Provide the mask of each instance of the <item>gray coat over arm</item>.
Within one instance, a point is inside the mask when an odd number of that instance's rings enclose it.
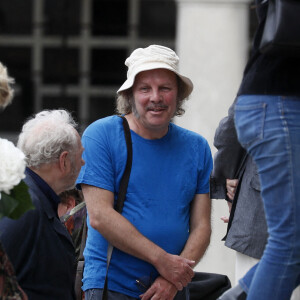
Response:
[[[260,185],[259,176],[257,172],[256,165],[248,154],[245,164],[245,169],[241,184],[234,216],[231,227],[228,233],[225,243],[226,246],[246,255],[259,259],[261,258],[266,244],[268,236],[263,204],[260,194]],[[214,157],[214,168],[211,177],[211,199],[226,199],[226,179],[234,179],[236,173],[246,152],[241,146],[238,141],[234,123],[234,102],[230,108],[227,117],[221,120],[219,125],[215,133],[214,141],[214,145],[218,150]]]

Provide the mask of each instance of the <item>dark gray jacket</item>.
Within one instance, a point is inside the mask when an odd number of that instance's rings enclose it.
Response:
[[[76,268],[74,247],[70,236],[65,227],[61,224],[56,211],[47,197],[32,177],[26,172],[26,177],[24,180],[28,187],[35,209],[26,212],[22,217],[17,220],[6,218],[1,219],[0,226],[1,235],[0,239],[13,265],[20,285],[27,295],[29,300],[75,300],[74,284]]]
[[[247,155],[244,174],[242,179],[235,212],[231,227],[228,233],[225,243],[226,246],[246,255],[259,259],[262,255],[266,244],[268,235],[263,206],[260,194],[260,187],[259,176],[257,172],[256,166],[251,157]],[[218,150],[214,157],[214,168],[211,177],[210,186],[211,199],[226,199],[226,178],[233,179],[246,152],[241,146],[238,141],[234,124],[234,102],[228,111],[228,116],[221,120],[214,137],[214,145]]]

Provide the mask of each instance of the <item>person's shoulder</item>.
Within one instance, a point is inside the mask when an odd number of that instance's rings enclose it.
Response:
[[[196,143],[196,141],[207,144],[207,140],[200,134],[188,129],[184,128],[173,123],[170,124],[172,130],[176,135],[177,136],[186,140],[195,141]]]
[[[112,115],[112,116],[105,117],[97,120],[89,125],[86,129],[83,134],[83,136],[87,136],[92,137],[90,136],[100,135],[106,132],[111,133],[112,133],[113,128],[118,128],[121,123],[121,118],[116,115]]]
[[[120,119],[117,115],[111,115],[97,120],[92,123],[88,126],[86,130],[96,129],[97,128],[101,127],[112,126],[120,122],[121,117]]]
[[[30,175],[31,174],[26,173],[26,176],[24,180],[23,180],[27,186],[28,187],[28,191],[31,198],[32,203],[34,207],[34,209],[30,211],[32,215],[36,215],[37,218],[39,215],[43,215],[45,210],[45,206],[49,201],[39,185]]]
[[[39,197],[42,192],[41,191],[38,185],[28,173],[26,173],[26,177],[23,180],[26,185],[27,185],[29,194],[32,202],[35,207],[40,207],[41,203],[40,205]]]

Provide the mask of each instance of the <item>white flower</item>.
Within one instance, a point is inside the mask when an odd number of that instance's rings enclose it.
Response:
[[[5,139],[0,139],[0,192],[2,191],[9,194],[11,189],[15,186],[19,184],[22,179],[26,177],[24,173],[26,167],[25,156],[22,151],[15,147],[13,143]]]

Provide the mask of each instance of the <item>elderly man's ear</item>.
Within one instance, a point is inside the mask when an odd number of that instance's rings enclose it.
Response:
[[[59,161],[59,167],[60,171],[64,174],[65,173],[69,173],[71,169],[71,163],[70,156],[70,152],[66,151],[64,151],[60,154]]]

